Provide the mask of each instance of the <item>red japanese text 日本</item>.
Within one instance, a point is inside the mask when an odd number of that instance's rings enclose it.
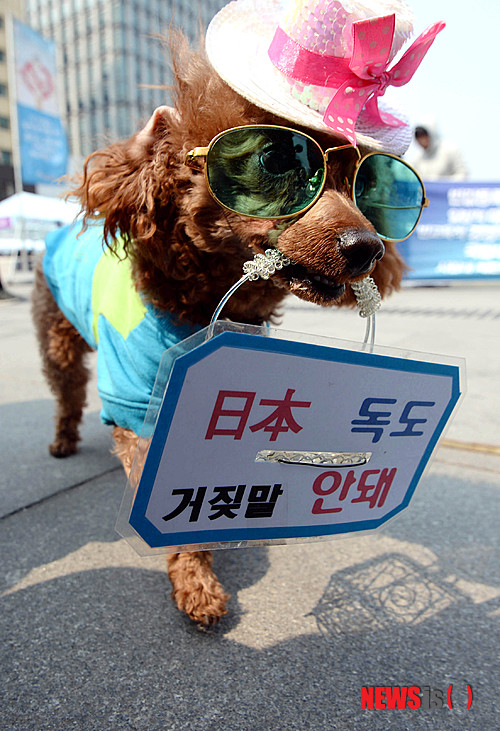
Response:
[[[231,436],[236,440],[241,440],[256,398],[257,392],[221,390],[218,394],[205,437],[208,441],[215,436]],[[251,432],[262,430],[270,434],[269,440],[275,442],[280,433],[291,431],[297,434],[303,428],[297,421],[292,410],[299,408],[308,408],[312,405],[310,401],[301,401],[292,399],[296,389],[288,388],[283,399],[260,399],[259,406],[264,407],[275,407],[257,422],[249,426]]]

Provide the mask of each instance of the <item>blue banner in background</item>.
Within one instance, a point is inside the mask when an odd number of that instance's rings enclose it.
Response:
[[[69,154],[67,138],[61,119],[57,91],[56,48],[54,42],[45,39],[30,27],[13,18],[13,58],[9,62],[14,64],[20,157],[22,179],[25,184],[53,183],[67,172],[68,158]]]
[[[47,115],[34,109],[18,105],[19,142],[21,161],[22,179],[27,184],[52,183],[62,176],[66,174],[69,153],[66,135],[60,119],[54,116]]]
[[[419,225],[410,238],[397,245],[410,269],[406,277],[409,280],[485,279],[500,278],[500,182],[467,182],[438,181],[425,183],[429,206],[423,212]]]

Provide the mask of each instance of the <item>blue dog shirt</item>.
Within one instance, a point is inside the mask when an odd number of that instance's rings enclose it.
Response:
[[[163,352],[194,332],[195,328],[177,324],[172,317],[143,302],[133,283],[130,262],[113,254],[103,244],[103,225],[93,225],[81,233],[81,223],[55,230],[46,238],[46,252],[43,262],[44,273],[55,300],[64,314],[92,348],[97,350],[97,385],[102,404],[101,418],[104,423],[118,425],[140,434]]]

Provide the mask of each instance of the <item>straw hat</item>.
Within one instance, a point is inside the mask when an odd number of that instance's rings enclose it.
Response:
[[[208,57],[218,74],[238,93],[256,105],[301,126],[336,134],[352,142],[402,155],[409,146],[412,136],[407,117],[399,110],[389,106],[383,96],[387,86],[400,86],[408,82],[444,23],[436,23],[422,33],[398,61],[392,62],[412,33],[413,21],[411,10],[401,0],[236,0],[223,8],[212,20],[207,31],[206,46]]]

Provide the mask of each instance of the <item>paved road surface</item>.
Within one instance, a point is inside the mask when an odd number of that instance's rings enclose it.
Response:
[[[124,487],[123,473],[109,451],[110,433],[98,420],[98,398],[91,392],[80,455],[58,462],[46,453],[52,426],[52,403],[40,373],[26,299],[0,302],[0,378],[1,498],[3,679],[0,687],[2,728],[24,731],[116,731],[126,729],[157,731],[268,731],[351,729],[498,729],[500,581],[499,520],[500,462],[500,394],[498,376],[500,360],[500,286],[407,289],[394,298],[377,317],[378,344],[467,357],[468,393],[446,437],[461,448],[440,448],[408,511],[378,533],[364,537],[289,546],[216,552],[216,570],[233,597],[229,614],[215,630],[202,633],[172,606],[162,557],[140,558],[113,530]],[[451,683],[454,709],[360,710],[361,686],[426,686],[446,694]],[[289,301],[283,327],[356,340],[363,336],[363,324],[354,313],[332,313]],[[467,683],[474,689],[473,706],[467,711]],[[13,289],[25,297],[27,287]]]

